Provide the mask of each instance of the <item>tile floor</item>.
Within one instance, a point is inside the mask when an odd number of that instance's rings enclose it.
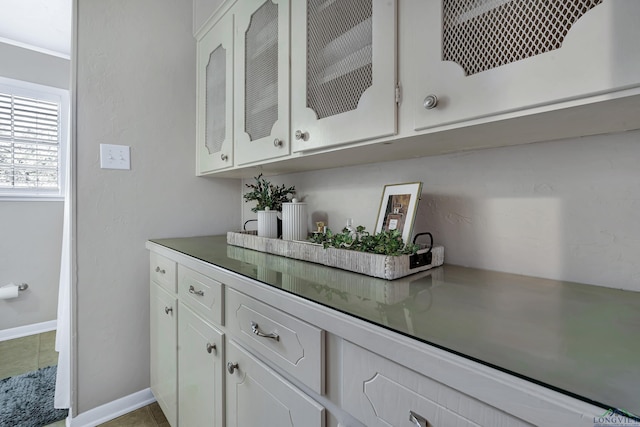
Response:
[[[57,365],[58,354],[55,350],[55,330],[44,333],[0,342],[0,358],[2,362],[0,366],[0,379],[21,374],[49,366]],[[168,422],[157,403],[154,403],[100,425],[102,427],[170,427]],[[44,427],[65,427],[65,420],[62,420]]]
[[[55,331],[48,332],[0,342],[0,358],[2,362],[0,365],[0,379],[2,379],[32,371],[49,366],[57,365],[58,353],[54,350],[55,342]]]

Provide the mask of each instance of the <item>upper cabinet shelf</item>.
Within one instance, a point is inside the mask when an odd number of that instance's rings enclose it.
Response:
[[[204,122],[219,133],[224,123],[223,153],[204,153],[199,160],[199,173],[227,177],[247,177],[260,173],[275,174],[424,156],[450,152],[636,129],[640,128],[640,2],[636,0],[573,0],[569,2],[526,2],[511,0],[454,1],[392,0],[239,0],[225,2],[199,35],[198,144],[206,148]],[[222,97],[211,94],[223,89],[215,76],[205,83],[203,69],[215,47],[210,38],[230,30],[233,46],[225,51],[233,63],[225,76],[225,112],[220,111]],[[222,29],[235,19],[232,30]],[[202,164],[207,157],[216,164]]]

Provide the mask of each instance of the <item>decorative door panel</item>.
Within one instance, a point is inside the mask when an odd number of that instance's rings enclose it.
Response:
[[[210,30],[203,37],[198,43],[197,51],[197,174],[204,174],[233,166],[233,15],[228,14]]]
[[[150,386],[153,393],[172,427],[177,425],[177,318],[177,298],[165,291],[158,285],[151,283],[150,290]]]
[[[292,3],[292,49],[291,53],[292,79],[291,91],[293,151],[298,152],[392,135],[396,133],[396,2],[387,0],[360,0],[348,1],[306,0]]]
[[[227,427],[262,426],[295,427],[323,427],[325,423],[325,409],[301,391],[285,380],[274,371],[252,356],[234,341],[230,341],[227,347],[227,367],[226,392],[227,400]]]
[[[640,2],[633,0],[582,0],[558,1],[480,0],[474,1],[444,0],[429,2],[414,2],[415,12],[411,14],[413,34],[407,37],[413,45],[412,85],[416,87],[408,100],[414,113],[414,128],[418,130],[566,101],[575,101],[588,96],[640,86],[640,27],[637,20],[640,15]]]
[[[240,165],[288,155],[290,151],[289,128],[289,17],[289,0],[248,0],[238,4],[236,13],[235,76],[236,105],[235,134],[236,164]]]
[[[219,427],[224,426],[224,416],[223,412],[224,404],[224,334],[206,322],[181,303],[179,321],[179,358],[179,425],[184,426],[196,426]]]

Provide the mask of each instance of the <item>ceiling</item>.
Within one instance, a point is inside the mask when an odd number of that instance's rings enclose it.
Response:
[[[72,0],[0,0],[0,41],[43,52],[69,58],[71,49],[72,11]]]

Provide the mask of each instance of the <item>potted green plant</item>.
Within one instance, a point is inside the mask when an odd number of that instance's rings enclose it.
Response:
[[[256,205],[251,210],[258,214],[258,236],[275,238],[279,236],[278,225],[280,219],[276,216],[282,209],[282,203],[288,202],[290,197],[295,193],[295,186],[287,187],[284,185],[277,186],[272,184],[260,174],[254,178],[255,182],[250,184],[244,185],[251,190],[243,195],[245,202],[255,201]]]

